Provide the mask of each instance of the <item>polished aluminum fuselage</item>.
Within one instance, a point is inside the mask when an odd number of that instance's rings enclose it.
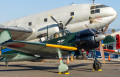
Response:
[[[91,13],[91,9],[90,9],[93,4],[74,4],[69,6],[68,6],[51,10],[44,12],[29,16],[28,16],[14,20],[1,24],[1,25],[8,26],[27,28],[27,29],[30,28],[34,31],[32,33],[28,34],[30,36],[25,37],[27,35],[24,35],[26,33],[19,33],[19,35],[15,37],[15,40],[23,40],[27,41],[35,39],[41,34],[43,34],[47,32],[47,30],[46,26],[50,26],[48,30],[48,34],[50,35],[54,33],[59,31],[58,27],[54,21],[53,21],[49,15],[51,15],[58,21],[62,21],[63,24],[65,24],[71,16],[71,12],[74,12],[74,17],[72,21],[68,24],[66,28],[70,31],[73,32],[75,32],[87,29],[85,25],[85,24],[89,26],[92,29],[97,29],[97,30],[102,28],[114,21],[117,15],[116,11],[112,8],[111,7],[99,8],[100,9],[100,13],[92,14]],[[90,24],[90,22],[89,17],[90,17],[94,18],[97,23]],[[47,18],[47,22],[44,22],[44,19]],[[13,35],[17,34],[17,32],[13,33]],[[29,27],[29,23],[31,22],[31,24]],[[100,4],[96,4],[94,5],[98,5]],[[24,36],[23,38],[22,36],[23,34]]]

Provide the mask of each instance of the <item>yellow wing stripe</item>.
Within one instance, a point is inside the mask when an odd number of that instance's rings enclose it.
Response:
[[[73,50],[77,50],[77,48],[76,47],[72,47],[59,45],[47,44],[46,45],[47,47],[60,48],[60,49]]]

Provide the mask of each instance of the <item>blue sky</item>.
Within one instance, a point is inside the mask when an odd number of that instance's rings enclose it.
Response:
[[[71,4],[72,3],[78,4],[87,3],[92,3],[92,0],[0,0],[0,23],[1,23],[11,20],[16,19],[21,17],[30,15],[38,13],[44,11],[52,9],[66,6]],[[112,7],[118,12],[118,16],[116,20],[111,24],[110,23],[110,28],[120,29],[120,15],[119,17],[120,11],[119,13],[120,9],[120,0],[96,0],[95,3],[104,4]]]

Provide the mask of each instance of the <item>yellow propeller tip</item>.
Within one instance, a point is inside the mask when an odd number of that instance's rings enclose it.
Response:
[[[52,16],[50,15],[49,15],[50,17]]]
[[[103,61],[104,64],[107,62]]]
[[[74,18],[74,16],[71,17]]]
[[[103,43],[102,46],[105,46]]]

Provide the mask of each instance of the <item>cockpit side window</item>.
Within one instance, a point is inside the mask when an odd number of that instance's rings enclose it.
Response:
[[[91,6],[90,10],[91,8],[91,14],[101,13],[100,12],[100,11],[99,7],[101,6],[96,5],[92,6]]]
[[[97,10],[91,10],[91,14],[100,13],[100,9],[95,9]]]
[[[96,13],[100,13],[100,9],[96,9],[95,12]]]
[[[95,7],[95,6],[91,6],[91,10],[96,8]]]
[[[92,9],[91,14],[95,14],[95,11],[93,10]]]

